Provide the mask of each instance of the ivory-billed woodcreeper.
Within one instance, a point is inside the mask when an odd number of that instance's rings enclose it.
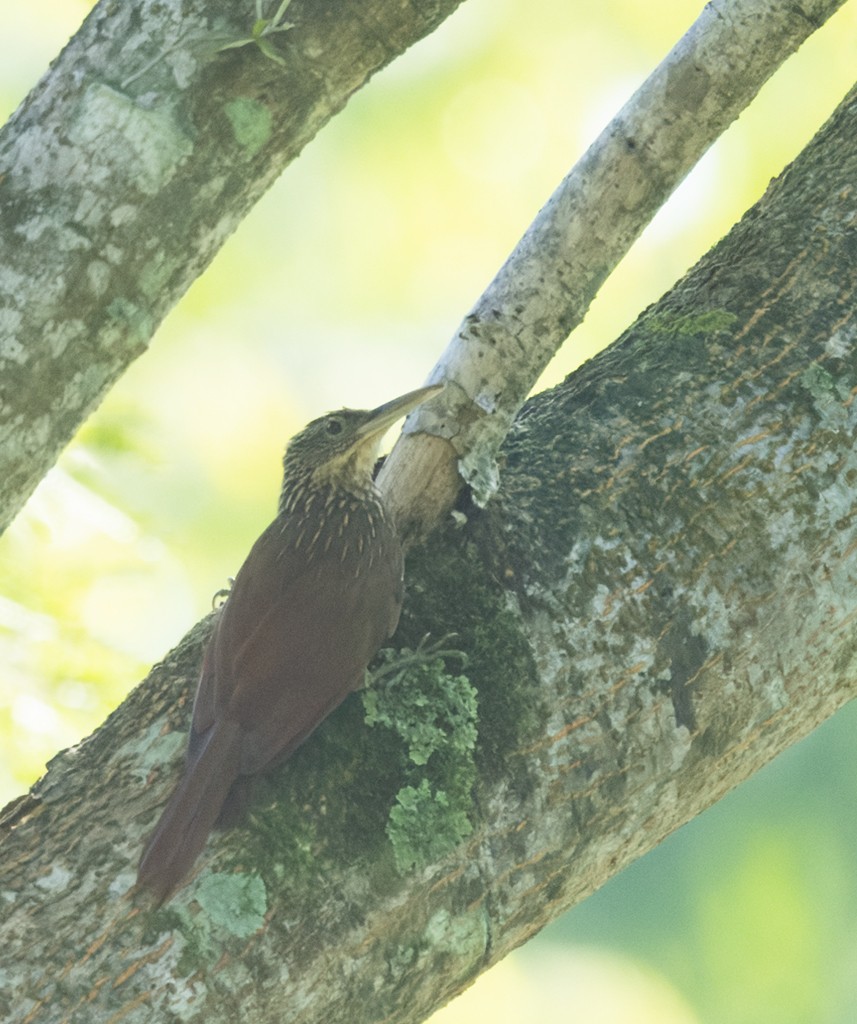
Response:
[[[429,385],[369,411],[344,409],[315,419],[289,443],[284,458],[284,478],[276,518],[254,544],[219,611],[204,656],[195,699],[184,772],[142,854],[137,883],[151,890],[159,902],[167,899],[187,875],[215,824],[235,821],[247,779],[289,756],[348,694],[361,685],[369,661],[397,626],[403,595],[403,556],[401,544],[372,476],[380,439],[394,422],[442,389]]]

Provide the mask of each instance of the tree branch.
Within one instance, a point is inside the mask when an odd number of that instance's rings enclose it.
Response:
[[[5,528],[85,418],[132,360],[143,352],[160,321],[208,263],[255,202],[316,133],[374,73],[437,26],[461,0],[406,4],[393,0],[359,0],[346,4],[296,0],[287,11],[295,28],[269,38],[286,63],[275,63],[254,44],[222,52],[224,41],[247,38],[256,16],[253,0],[232,3],[225,0],[129,0],[119,5],[102,0],[0,134],[0,530]]]
[[[446,381],[447,416],[438,414],[437,403],[412,417],[411,424],[389,458],[380,478],[406,537],[424,537],[451,507],[464,481],[483,505],[498,486],[495,455],[516,413],[552,357],[582,319],[599,289],[650,220],[702,155],[747,106],[770,76],[803,41],[842,5],[842,0],[818,0],[795,7],[772,0],[722,0],[706,4],[699,18],[602,133],[553,194],[499,272],[467,316],[426,382]],[[423,433],[433,434],[439,440],[427,445]]]
[[[528,404],[506,446],[503,483],[493,504],[412,556],[403,639],[455,628],[468,655],[467,684],[478,689],[478,741],[457,725],[422,767],[410,754],[402,719],[367,726],[360,696],[350,699],[275,777],[250,826],[211,842],[194,881],[162,912],[128,892],[141,842],[174,779],[205,627],[195,630],[93,737],[60,758],[2,825],[4,980],[0,1010],[24,1021],[199,1020],[417,1022],[490,965],[832,713],[857,691],[857,521],[853,498],[857,459],[852,441],[857,425],[857,257],[857,89],[788,172],[715,250],[625,336],[566,383]],[[431,687],[461,685],[448,673],[426,680],[426,715],[453,722],[451,705]],[[426,815],[405,820],[420,791]],[[399,855],[406,841],[416,868],[403,869]],[[463,777],[469,826],[461,826]],[[438,836],[460,835],[438,853]]]

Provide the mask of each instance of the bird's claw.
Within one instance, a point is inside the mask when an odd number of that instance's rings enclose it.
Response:
[[[387,647],[379,652],[379,663],[371,671],[367,670],[367,685],[374,685],[393,675],[398,675],[416,666],[425,664],[432,661],[456,658],[464,665],[467,660],[466,652],[447,646],[458,634],[451,632],[430,643],[431,633],[426,633],[419,642],[414,650],[405,647],[399,650]]]
[[[234,581],[234,577],[227,577],[228,586],[220,589],[212,596],[212,609],[216,610],[223,606],[230,594]]]

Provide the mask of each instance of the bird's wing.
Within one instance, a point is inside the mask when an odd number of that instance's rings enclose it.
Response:
[[[194,731],[203,732],[216,720],[237,721],[242,731],[241,772],[254,773],[292,750],[361,682],[365,666],[395,626],[400,605],[400,567],[396,559],[377,558],[370,569],[364,565],[356,576],[345,572],[337,557],[318,556],[308,561],[283,547],[282,526],[276,522],[260,537],[239,572],[216,627],[208,668],[204,666],[194,711]]]

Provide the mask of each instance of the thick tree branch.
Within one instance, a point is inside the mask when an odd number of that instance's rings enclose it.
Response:
[[[401,4],[398,0],[356,0],[350,3],[295,0],[287,12],[294,28],[271,37],[285,64],[268,59],[254,44],[221,52],[224,42],[247,37],[255,20],[254,0],[166,0],[101,1],[0,135],[0,530],[4,529],[91,410],[134,358],[144,351],[156,327],[279,173],[370,76],[438,25],[461,0]]]
[[[25,1021],[196,1020],[416,1022],[514,947],[825,718],[857,691],[857,518],[854,507],[857,340],[857,89],[792,168],[714,251],[625,337],[564,384],[528,405],[506,446],[506,466],[496,502],[412,557],[404,637],[457,628],[478,697],[478,739],[466,767],[467,732],[458,727],[421,768],[392,728],[367,725],[360,696],[348,701],[274,779],[250,826],[211,842],[195,880],[162,912],[129,892],[140,843],[174,779],[204,627],[193,632],[91,739],[61,757],[3,824],[0,888],[4,900],[2,1013]],[[403,817],[422,787],[435,798],[425,825],[412,820],[407,838],[417,867],[401,872]],[[460,776],[468,779],[470,835],[461,823]],[[438,854],[437,837],[457,830],[461,838]],[[435,693],[425,713],[453,715]]]
[[[424,536],[452,506],[464,479],[482,504],[497,486],[496,454],[511,422],[551,358],[582,319],[600,287],[660,207],[702,155],[747,106],[770,76],[801,43],[842,5],[842,0],[816,0],[796,7],[773,0],[720,0],[707,4],[695,23],[603,132],[554,193],[482,296],[467,316],[427,381],[447,381],[448,416],[439,418],[436,405],[411,419],[416,438],[405,434],[388,460],[381,482],[390,486],[389,500],[408,536]],[[426,445],[422,432],[434,434],[439,440]]]

